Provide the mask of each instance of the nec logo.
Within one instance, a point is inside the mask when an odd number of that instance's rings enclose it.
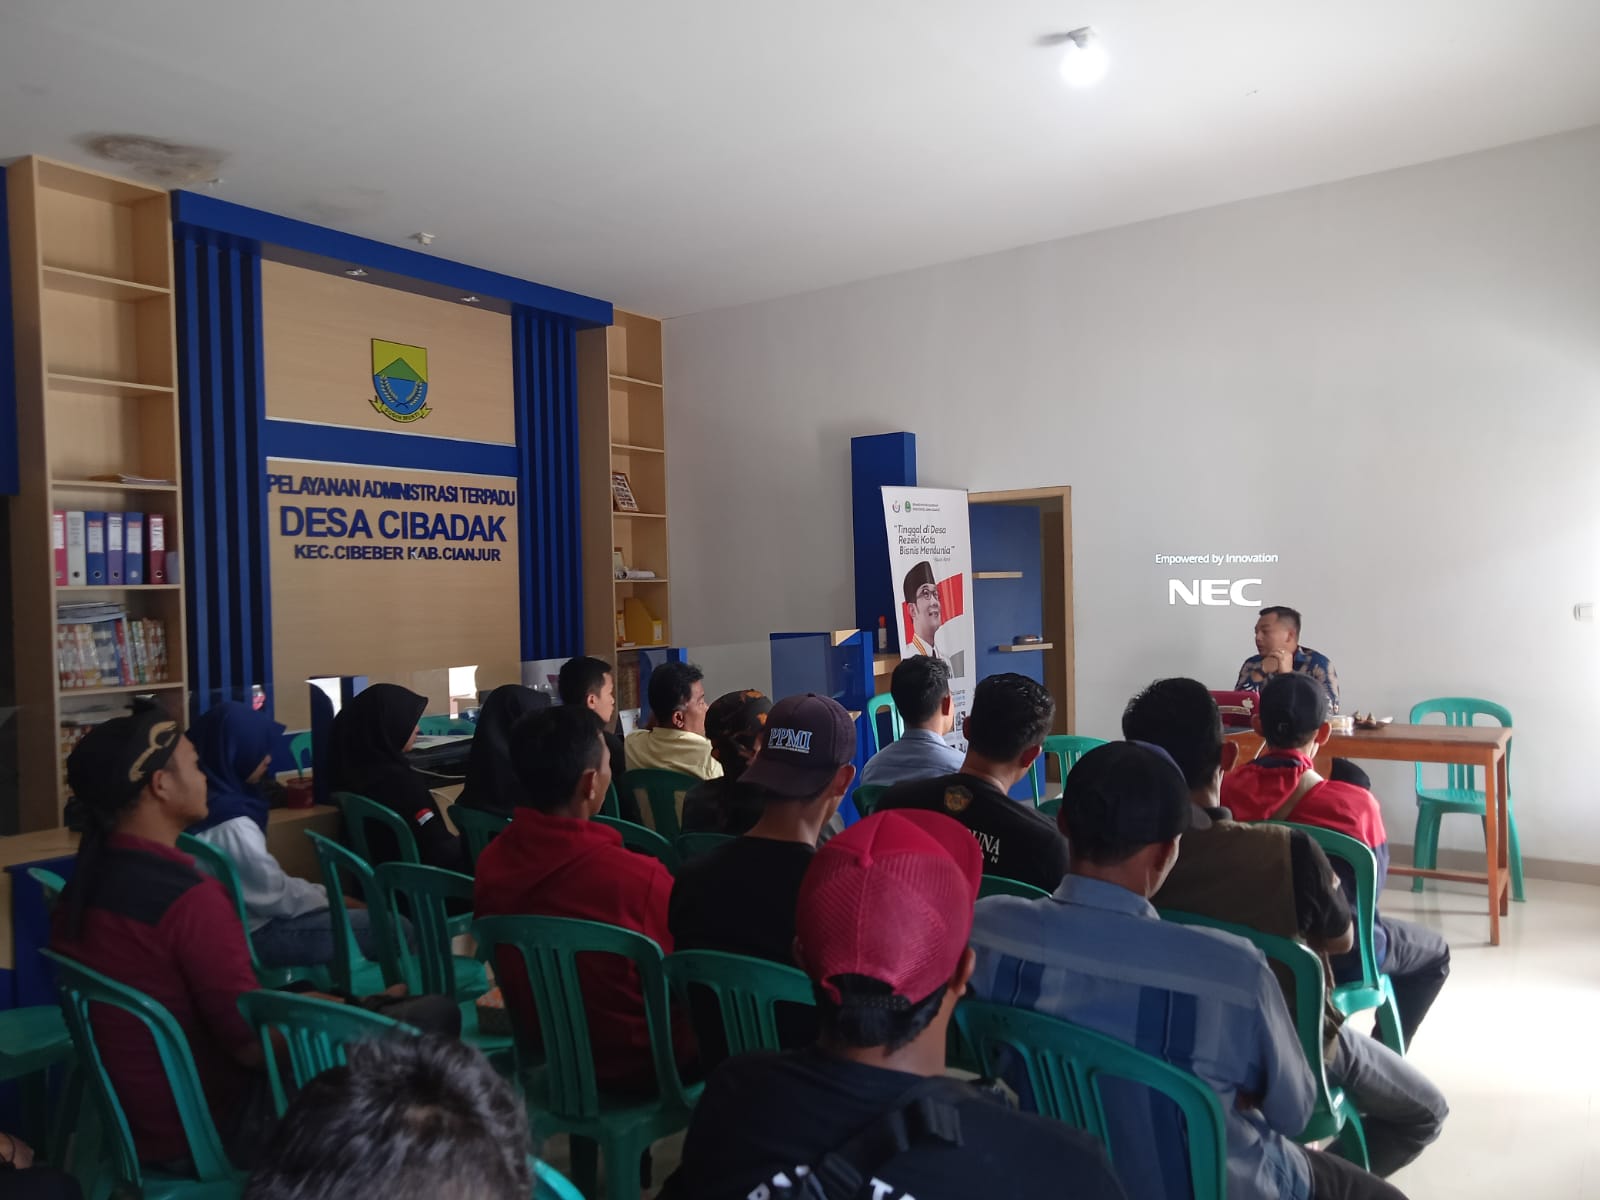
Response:
[[[1262,580],[1253,578],[1234,580],[1214,579],[1194,580],[1189,583],[1176,579],[1169,579],[1169,604],[1174,605],[1181,601],[1187,605],[1259,607],[1261,603],[1259,595],[1246,595],[1246,588],[1260,588]]]

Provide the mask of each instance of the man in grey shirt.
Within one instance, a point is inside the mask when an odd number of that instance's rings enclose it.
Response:
[[[944,740],[954,727],[953,700],[949,685],[949,667],[946,661],[926,656],[905,657],[892,674],[891,695],[905,726],[904,734],[881,750],[866,763],[858,783],[862,786],[888,786],[904,781],[938,777],[960,771],[964,755]]]

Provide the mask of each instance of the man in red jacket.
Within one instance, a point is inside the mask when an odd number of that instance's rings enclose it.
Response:
[[[674,948],[666,917],[674,879],[658,859],[626,849],[617,830],[589,819],[600,810],[612,778],[600,721],[590,709],[565,705],[531,713],[516,724],[511,735],[511,758],[524,791],[510,825],[480,855],[476,871],[475,908],[476,916],[523,915],[567,917],[602,922],[645,934],[669,954]],[[591,955],[579,967],[599,1087],[611,1091],[652,1095],[656,1086],[642,992],[636,968],[615,956]],[[495,964],[512,1019],[533,1025],[538,1021],[522,964],[513,958]],[[681,1066],[693,1059],[693,1043],[686,1022],[675,1022],[673,1042]]]

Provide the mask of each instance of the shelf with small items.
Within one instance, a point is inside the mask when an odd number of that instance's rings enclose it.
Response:
[[[1040,642],[1007,644],[994,647],[995,652],[1006,653],[1017,653],[1048,650],[1054,649],[1054,642]]]

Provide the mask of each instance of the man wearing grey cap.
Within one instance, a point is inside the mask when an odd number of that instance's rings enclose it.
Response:
[[[1228,1125],[1228,1193],[1232,1200],[1395,1200],[1403,1195],[1390,1184],[1331,1154],[1304,1149],[1294,1142],[1314,1110],[1315,1083],[1277,982],[1260,950],[1242,938],[1215,930],[1163,923],[1149,902],[1177,861],[1183,833],[1210,828],[1210,819],[1191,799],[1182,773],[1167,752],[1143,742],[1118,742],[1095,748],[1067,775],[1058,820],[1070,849],[1070,872],[1050,898],[1032,901],[1000,896],[978,902],[972,938],[978,962],[970,987],[975,996],[1059,1017],[1118,1039],[1200,1077],[1219,1095]],[[1130,1197],[1142,1200],[1187,1192],[1188,1150],[1160,1106],[1124,1098],[1107,1106],[1111,1151]]]

